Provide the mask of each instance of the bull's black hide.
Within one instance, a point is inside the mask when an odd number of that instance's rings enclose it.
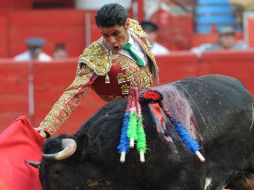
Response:
[[[194,137],[201,145],[203,154],[206,158],[206,162],[202,163],[192,154],[187,151],[173,127],[167,122],[167,132],[170,140],[167,144],[164,139],[156,130],[150,111],[146,105],[142,105],[142,111],[144,118],[145,131],[147,136],[148,151],[146,155],[146,163],[140,164],[137,151],[133,150],[128,153],[125,164],[120,164],[117,149],[120,136],[123,115],[127,103],[125,99],[111,102],[105,106],[86,122],[74,136],[64,135],[48,139],[43,148],[44,153],[54,153],[61,150],[61,139],[68,137],[75,139],[78,147],[74,155],[62,161],[43,159],[40,168],[40,177],[44,190],[156,190],[199,190],[203,189],[210,190],[220,189],[227,184],[245,168],[248,167],[254,152],[254,136],[252,127],[253,113],[253,98],[241,83],[236,79],[219,75],[211,75],[197,78],[190,78],[155,88],[163,94],[164,98],[163,102],[176,119],[180,119]],[[196,127],[191,127],[190,123],[194,123]]]

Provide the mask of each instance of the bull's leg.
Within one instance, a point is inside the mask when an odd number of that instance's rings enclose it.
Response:
[[[219,172],[219,170],[215,170],[217,174],[217,176],[216,177],[212,176],[214,177],[207,177],[206,180],[205,186],[204,190],[224,190],[226,185],[226,182],[221,179],[226,179],[228,175],[222,175],[223,172]]]
[[[246,134],[242,134],[239,136],[232,134],[235,132],[234,127],[230,127],[233,128],[223,137],[217,138],[213,140],[213,143],[210,143],[208,152],[209,152],[207,156],[209,161],[208,161],[206,166],[207,170],[206,177],[209,182],[206,186],[205,190],[220,190],[222,189],[243,170],[250,165],[251,157],[252,157],[251,152],[253,152],[252,145],[248,143],[252,143],[252,137],[248,137]]]
[[[213,182],[215,183],[211,184],[204,188],[204,190],[228,190],[226,189],[225,189],[225,185],[218,182]]]

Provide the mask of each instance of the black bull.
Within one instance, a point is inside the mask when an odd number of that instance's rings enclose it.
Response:
[[[84,124],[73,136],[63,135],[48,139],[44,145],[43,150],[45,154],[57,153],[65,147],[62,143],[69,144],[62,139],[70,138],[76,141],[77,149],[73,155],[63,160],[59,154],[53,156],[61,160],[43,158],[40,168],[40,177],[44,190],[144,190],[214,190],[223,188],[244,170],[250,166],[254,151],[253,108],[253,98],[240,81],[233,78],[219,75],[209,75],[204,77],[190,78],[154,88],[163,94],[163,102],[171,113],[188,127],[189,123],[194,123],[196,127],[189,130],[201,145],[201,151],[206,159],[205,163],[200,162],[193,154],[187,151],[172,125],[166,120],[167,131],[170,141],[166,143],[164,138],[157,132],[152,119],[150,110],[144,103],[142,107],[143,121],[147,138],[148,151],[145,155],[147,161],[141,165],[137,151],[133,149],[128,153],[124,164],[120,163],[117,148],[121,132],[121,125],[127,102],[125,99],[111,102],[105,106]]]

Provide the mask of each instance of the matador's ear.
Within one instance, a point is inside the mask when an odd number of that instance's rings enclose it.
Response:
[[[130,20],[128,19],[126,20],[124,25],[126,29],[129,29],[130,27]]]

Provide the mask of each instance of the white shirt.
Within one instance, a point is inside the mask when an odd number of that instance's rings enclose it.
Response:
[[[170,51],[165,47],[160,44],[156,42],[155,41],[152,45],[151,52],[155,55],[165,55],[169,54]]]
[[[26,51],[14,57],[14,60],[17,61],[31,61],[32,59],[31,60],[31,56],[29,52],[30,51]],[[39,54],[38,61],[47,62],[52,61],[52,58],[48,55],[42,52]]]
[[[129,39],[127,43],[129,43],[133,46],[131,46],[131,50],[137,54],[142,60],[145,65],[146,65],[147,61],[147,57],[146,55],[140,46],[138,42],[134,40],[132,36],[129,33]],[[130,56],[129,52],[123,49],[122,49],[118,51],[120,52],[119,53],[128,57],[133,60],[135,60]]]

